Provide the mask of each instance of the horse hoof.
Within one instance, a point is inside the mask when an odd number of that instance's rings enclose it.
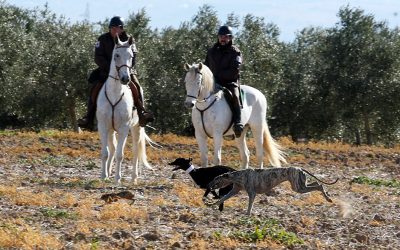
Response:
[[[121,186],[121,178],[115,178],[115,185],[117,186]]]

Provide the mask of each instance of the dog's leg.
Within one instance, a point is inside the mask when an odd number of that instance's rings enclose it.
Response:
[[[203,199],[207,197],[210,192],[212,192],[210,188],[207,188],[203,196]]]
[[[214,197],[212,198],[217,199],[219,199],[220,196],[214,191],[216,190],[212,190],[209,188],[207,188],[202,198],[202,199],[204,203],[207,199],[207,197],[210,192],[212,193]]]
[[[219,205],[223,204],[223,202],[235,195],[239,193],[241,189],[235,185],[234,185],[232,189],[228,194],[224,195],[221,199],[214,203],[209,204],[207,204],[211,206],[212,205]]]
[[[216,199],[219,199],[220,197],[215,191],[214,189],[213,191],[210,192],[214,195],[215,200]]]
[[[316,182],[314,182],[309,185],[305,185],[305,183],[303,183],[300,185],[290,185],[292,186],[292,190],[299,193],[306,193],[314,191],[319,191],[323,194],[325,199],[329,202],[333,202],[324,189],[324,187],[320,184]]]
[[[247,213],[247,215],[250,215],[256,195],[256,193],[252,191],[250,192],[248,192],[249,198]]]
[[[219,211],[223,212],[221,211],[223,211],[224,203],[221,203],[219,206]]]

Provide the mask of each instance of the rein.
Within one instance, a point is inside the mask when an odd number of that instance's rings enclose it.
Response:
[[[117,71],[118,75],[117,73],[117,77],[115,77],[111,75],[108,76],[112,78],[115,80],[119,80],[119,72],[122,67],[127,67],[130,71],[133,67],[134,66],[130,66],[126,64],[122,64],[124,65],[118,66],[116,65],[115,67]],[[129,48],[132,46],[117,46],[116,49],[121,48]],[[132,59],[132,56],[131,57]]]
[[[110,105],[111,105],[112,109],[112,126],[115,131],[116,131],[114,123],[114,115],[115,111],[114,113],[115,108],[119,103],[122,99],[124,95],[124,94],[123,92],[119,99],[115,104],[112,104],[112,103],[109,98],[107,94],[107,84],[105,84],[105,96]]]
[[[114,113],[115,108],[121,101],[124,95],[124,93],[123,93],[115,104],[112,103],[107,94],[107,83],[105,86],[105,96],[112,108],[112,126],[115,131],[116,131],[115,127],[114,118]],[[124,64],[119,66],[116,65],[115,67],[117,72],[117,76],[116,77],[109,74],[109,77],[117,81],[120,81],[119,76],[119,72],[122,67],[127,67],[130,71],[133,67],[126,64]],[[130,46],[130,45],[128,46],[118,46],[115,48],[129,48]]]
[[[200,109],[195,105],[196,110],[200,112],[203,129],[208,138],[212,138],[214,137],[210,136],[206,130],[204,122],[204,112],[206,111],[214,105],[217,100],[217,99],[216,95],[215,98],[211,103],[211,104],[204,109]],[[197,102],[206,102],[208,98],[209,98],[213,95],[212,94],[200,101],[198,98],[200,94],[201,88],[199,88],[198,94],[197,96],[187,95],[187,97],[190,97],[195,99],[199,101]],[[232,119],[229,125],[225,131],[224,132],[223,134],[224,136],[231,127],[233,123],[233,116]],[[203,85],[203,79],[201,79],[200,85]],[[201,75],[203,74],[200,72],[196,72]]]

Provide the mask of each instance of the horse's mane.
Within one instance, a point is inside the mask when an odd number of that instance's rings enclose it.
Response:
[[[204,87],[206,90],[210,92],[214,91],[215,86],[214,81],[213,73],[211,71],[204,63],[203,65],[202,63],[201,72],[203,76],[203,81]]]

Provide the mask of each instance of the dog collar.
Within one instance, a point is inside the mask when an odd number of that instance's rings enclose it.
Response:
[[[189,168],[187,169],[186,170],[187,175],[188,174],[195,169],[193,165],[191,164]]]

